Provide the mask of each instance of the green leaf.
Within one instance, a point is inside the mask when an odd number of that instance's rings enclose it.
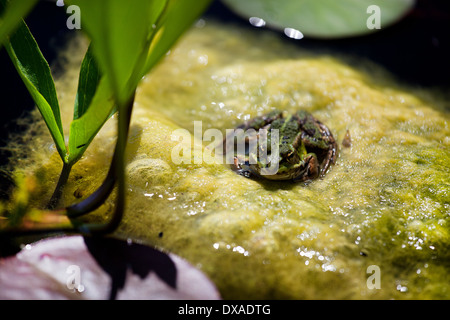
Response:
[[[96,61],[93,55],[92,51],[92,47],[90,46],[87,51],[81,66],[78,87],[74,108],[74,119],[80,118],[88,109],[97,89],[98,83],[100,82],[101,74]]]
[[[91,142],[103,125],[115,111],[111,91],[104,80],[100,86],[102,76],[92,51],[92,46],[89,46],[81,65],[79,79],[78,88],[75,103],[73,120],[71,124],[69,138],[69,153],[67,161],[72,165],[79,160]]]
[[[94,53],[102,71],[107,77],[111,87],[120,105],[125,104],[133,93],[143,74],[149,71],[161,58],[180,36],[193,22],[207,6],[211,0],[131,0],[127,1],[119,0],[98,1],[84,0],[71,0],[68,2],[79,6],[83,17],[83,28],[89,35],[92,41]]]
[[[91,38],[94,52],[103,74],[107,76],[108,82],[120,106],[127,103],[141,78],[138,69],[143,67],[145,60],[142,56],[148,51],[150,39],[154,31],[152,27],[165,6],[166,1],[160,0],[130,0],[126,1],[120,0],[97,1],[87,0],[71,0],[70,4],[79,5],[83,19],[83,28]]]
[[[382,29],[393,23],[402,17],[405,13],[411,9],[416,0],[295,0],[221,0],[237,13],[247,18],[256,17],[263,19],[268,26],[278,29],[292,28],[298,30],[306,36],[320,38],[335,38],[362,35],[379,30],[367,27],[371,24],[371,15],[375,13],[369,7],[374,5],[379,7],[380,28]]]
[[[31,10],[34,6],[38,0],[0,0],[0,48],[11,33],[15,31],[19,24],[22,20]]]
[[[80,77],[79,88],[73,121],[70,129],[68,162],[73,163],[79,159],[104,123],[120,106],[125,106],[134,93],[137,86],[143,75],[162,57],[181,34],[185,30],[192,24],[194,20],[211,0],[198,0],[194,2],[187,0],[131,0],[126,2],[121,0],[98,1],[84,0],[71,0],[70,3],[79,6],[83,17],[83,28],[91,38],[92,55],[89,49],[83,62]],[[99,72],[93,59],[94,54],[104,77],[99,81]],[[95,95],[89,105],[89,99],[94,91]],[[97,91],[93,89],[98,85]]]
[[[73,164],[80,159],[93,139],[104,124],[116,110],[113,95],[105,78],[103,77],[98,84],[96,92],[88,108],[84,112],[83,114],[76,118],[71,122],[69,138],[69,152],[67,160],[69,164]]]
[[[174,44],[177,40],[192,24],[208,6],[211,2],[211,0],[198,0],[194,1],[186,0],[169,0],[168,4],[157,23],[156,28],[157,32],[154,37],[150,47],[147,59],[143,72],[143,74],[148,73],[153,66],[159,61]]]
[[[58,151],[64,162],[66,151],[58,101],[54,83],[49,66],[42,54],[36,42],[25,23],[22,21],[15,34],[10,37],[10,42],[5,45],[9,55],[15,67],[32,97],[41,113],[55,143]]]

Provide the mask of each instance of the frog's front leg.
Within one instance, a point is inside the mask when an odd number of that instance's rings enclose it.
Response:
[[[251,177],[252,173],[252,169],[251,171],[249,164],[249,161],[243,159],[235,155],[234,160],[232,165],[230,165],[231,169],[237,173],[238,174],[243,176],[247,178]]]
[[[326,126],[319,122],[320,123],[318,123],[321,129],[323,134],[323,138],[327,143],[328,147],[326,156],[322,163],[321,167],[322,167],[320,175],[322,177],[324,176],[330,166],[330,165],[335,164],[337,156],[337,144],[333,136],[330,131]]]
[[[314,135],[310,135],[303,131],[302,137],[302,141],[305,146],[309,149],[314,148],[318,149],[323,150],[324,154],[322,161],[320,165],[320,176],[323,177],[327,171],[331,164],[335,164],[336,159],[337,155],[337,144],[333,136],[328,128],[319,121],[315,120],[318,130]],[[316,134],[320,131],[320,135]]]
[[[295,182],[300,182],[308,180],[312,180],[318,177],[319,175],[320,169],[320,165],[317,156],[313,153],[308,153],[303,160],[305,165],[301,166],[305,169],[304,170],[293,178],[294,183]]]

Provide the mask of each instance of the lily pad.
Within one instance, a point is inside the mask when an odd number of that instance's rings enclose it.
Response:
[[[338,1],[332,0],[285,0],[281,1],[267,0],[223,0],[232,10],[246,18],[261,18],[265,23],[259,22],[257,26],[267,25],[276,29],[284,30],[287,35],[293,30],[299,31],[305,36],[317,38],[336,38],[363,35],[382,29],[392,24],[401,18],[411,9],[415,2],[414,0],[342,0]],[[378,29],[376,21],[379,17]]]
[[[27,245],[15,256],[0,260],[0,299],[105,299],[109,298],[126,299],[220,299],[218,291],[205,275],[181,258],[173,254],[167,254],[150,247],[141,244],[110,238],[84,238],[80,236],[69,236],[50,239]]]

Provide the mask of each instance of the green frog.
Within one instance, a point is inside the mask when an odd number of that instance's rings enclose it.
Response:
[[[233,162],[231,166],[234,171],[246,177],[256,176],[272,180],[291,180],[298,182],[310,180],[323,177],[330,167],[336,161],[337,153],[337,144],[330,130],[322,123],[306,111],[300,110],[293,114],[275,110],[265,115],[254,118],[237,127],[241,133],[236,135],[236,129],[232,135],[228,134],[223,143],[225,153],[233,146],[233,152],[240,139],[245,141],[245,147],[235,151]],[[256,134],[241,134],[248,131],[256,132],[258,130]]]

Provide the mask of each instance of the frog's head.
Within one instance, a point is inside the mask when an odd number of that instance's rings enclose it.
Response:
[[[302,164],[302,159],[297,146],[300,140],[296,140],[300,137],[298,134],[298,124],[294,122],[286,122],[285,119],[276,119],[271,125],[268,135],[269,139],[265,141],[268,145],[261,144],[260,139],[258,142],[258,149],[254,152],[250,152],[250,162],[255,163],[249,167],[254,174],[273,180],[284,180],[298,173]],[[265,158],[264,149],[269,152]]]

